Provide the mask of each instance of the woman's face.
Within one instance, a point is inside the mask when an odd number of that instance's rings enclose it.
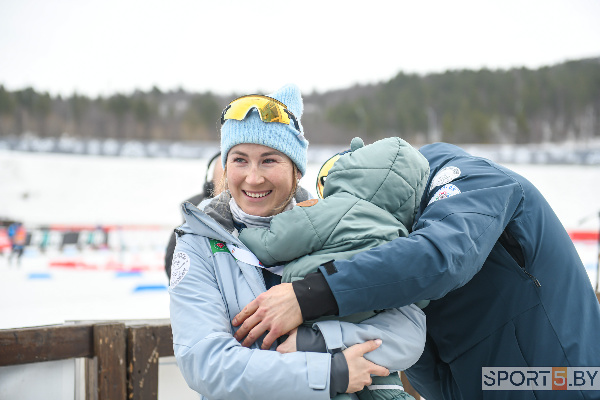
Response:
[[[294,183],[293,179],[300,179],[293,176],[293,162],[284,154],[272,148],[257,144],[240,144],[231,148],[227,156],[226,173],[228,188],[239,207],[248,214],[258,216],[270,216],[279,212],[281,207],[290,195]]]

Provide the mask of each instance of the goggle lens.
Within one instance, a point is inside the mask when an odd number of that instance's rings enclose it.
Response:
[[[292,112],[288,110],[286,105],[273,98],[267,96],[257,95],[247,95],[234,100],[223,110],[221,117],[221,126],[228,120],[233,119],[242,121],[251,109],[257,109],[259,113],[261,120],[268,123],[277,122],[292,126],[302,135],[299,125],[296,118]]]
[[[335,155],[328,159],[321,167],[317,176],[316,190],[319,198],[323,199],[324,186],[328,176],[329,172],[337,160],[344,154],[350,152],[350,150],[346,150]]]

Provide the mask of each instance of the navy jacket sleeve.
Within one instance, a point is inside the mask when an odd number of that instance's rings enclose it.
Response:
[[[520,210],[523,197],[523,190],[520,184],[503,169],[484,159],[473,157],[456,147],[449,145],[433,145],[421,152],[429,159],[432,172],[412,232],[408,237],[396,239],[389,243],[359,254],[349,260],[334,261],[335,268],[320,268],[338,304],[340,316],[368,310],[400,307],[424,299],[439,299],[450,291],[466,284],[480,269],[508,223]],[[459,169],[461,173],[449,182],[442,181],[440,185],[432,187],[436,182],[436,173],[449,166]],[[451,184],[450,196],[446,197],[439,191]]]

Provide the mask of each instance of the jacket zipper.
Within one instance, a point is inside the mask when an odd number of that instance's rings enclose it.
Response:
[[[537,278],[531,274],[524,268],[522,268],[523,272],[534,282],[535,286],[539,288],[541,285]]]
[[[536,287],[541,287],[541,285],[537,278],[527,271],[525,267],[525,260],[523,252],[521,247],[519,243],[512,235],[507,229],[505,229],[498,240],[500,244],[508,253],[527,276],[532,280]]]

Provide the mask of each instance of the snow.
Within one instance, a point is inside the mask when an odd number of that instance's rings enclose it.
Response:
[[[0,258],[0,329],[50,324],[73,320],[136,319],[169,318],[169,308],[166,274],[163,269],[164,250],[171,231],[181,220],[178,204],[201,191],[208,159],[180,160],[161,158],[123,158],[32,153],[0,151],[0,217],[22,220],[30,229],[45,224],[132,226],[137,229],[123,230],[125,246],[115,249],[85,250],[49,248],[45,253],[30,247],[23,256],[21,266],[9,265],[6,255]],[[525,176],[540,189],[568,230],[599,231],[600,170],[599,166],[563,165],[526,165],[516,164],[507,166]],[[598,248],[595,242],[578,242],[577,247],[591,279],[595,283]],[[321,161],[311,162],[301,184],[314,194],[314,183]],[[63,260],[87,265],[87,268],[49,266]]]

